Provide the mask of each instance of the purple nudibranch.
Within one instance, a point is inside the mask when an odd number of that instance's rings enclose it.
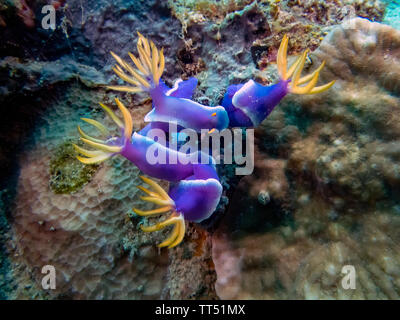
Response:
[[[222,187],[217,174],[213,158],[200,152],[190,155],[176,151],[148,137],[147,132],[152,128],[168,129],[168,123],[175,122],[180,128],[190,128],[199,132],[203,129],[214,130],[221,130],[231,127],[256,127],[264,120],[288,93],[309,94],[322,92],[330,88],[335,81],[316,87],[319,75],[324,63],[310,75],[300,77],[307,55],[308,49],[287,69],[287,53],[288,39],[285,34],[278,51],[277,64],[280,80],[276,84],[265,86],[250,80],[244,84],[229,86],[220,106],[206,106],[191,100],[198,79],[178,80],[171,89],[160,79],[165,65],[163,50],[158,50],[154,44],[138,33],[139,38],[137,46],[139,57],[128,53],[136,69],[111,51],[118,64],[112,69],[118,76],[133,86],[108,86],[108,88],[120,91],[134,93],[145,91],[152,97],[153,109],[146,115],[144,120],[150,123],[140,131],[133,133],[133,121],[127,108],[116,98],[116,103],[123,117],[123,121],[108,107],[100,103],[101,106],[121,130],[122,137],[112,137],[104,125],[92,119],[82,119],[94,126],[108,138],[103,140],[89,136],[78,127],[81,140],[96,150],[87,150],[74,144],[77,152],[85,156],[77,156],[78,160],[86,164],[99,163],[117,154],[121,155],[130,161],[146,174],[152,177],[169,181],[170,185],[168,194],[158,183],[147,177],[140,177],[150,188],[138,186],[146,195],[140,199],[159,205],[157,209],[145,211],[133,208],[134,212],[142,217],[170,213],[168,219],[151,226],[141,226],[142,230],[148,232],[160,230],[172,224],[174,226],[169,237],[158,246],[171,248],[177,245],[183,240],[185,233],[185,220],[199,222],[210,217],[218,205],[222,192]],[[151,147],[165,154],[167,159],[177,159],[179,161],[151,164],[145,156]],[[197,159],[204,157],[209,160],[205,165],[203,161],[190,162],[186,159],[193,156]]]

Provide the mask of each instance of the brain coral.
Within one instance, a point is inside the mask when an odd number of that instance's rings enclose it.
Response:
[[[288,100],[288,104],[283,107],[284,112],[299,104],[309,119],[309,128],[303,139],[293,143],[288,166],[296,174],[310,174],[325,191],[341,194],[346,199],[345,192],[352,196],[354,201],[374,203],[378,200],[383,200],[389,196],[385,184],[395,188],[399,183],[398,150],[398,138],[400,134],[400,125],[398,120],[400,116],[398,93],[400,92],[400,33],[390,27],[362,19],[354,19],[333,30],[312,58],[314,63],[319,60],[327,60],[327,70],[323,77],[338,79],[337,86],[323,98],[312,99],[308,97],[297,102]],[[317,120],[324,120],[324,125]]]
[[[260,177],[268,177],[267,173],[250,178],[233,193],[233,201],[213,238],[213,259],[217,274],[216,291],[220,298],[241,298],[272,299],[280,298],[333,299],[399,299],[400,289],[398,270],[400,265],[399,230],[399,194],[400,176],[399,172],[400,102],[400,32],[388,26],[358,18],[347,21],[333,29],[322,42],[320,47],[309,56],[309,70],[326,59],[326,72],[322,75],[323,81],[338,80],[329,92],[313,97],[288,96],[256,132],[259,166],[273,159],[282,163],[285,174],[280,175],[282,190],[279,194],[268,182],[260,181]],[[344,276],[341,272],[343,265],[354,265],[357,274],[356,290],[344,290],[340,283]],[[255,191],[260,184],[269,195],[270,201],[261,205]],[[270,173],[274,172],[272,166],[264,166]],[[237,206],[244,198],[247,206]],[[276,208],[280,201],[285,206]]]

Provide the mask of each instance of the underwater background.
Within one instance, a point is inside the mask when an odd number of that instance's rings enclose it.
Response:
[[[227,0],[213,1],[66,0],[62,1],[2,0],[0,4],[0,213],[0,299],[400,299],[400,1],[368,0]],[[223,186],[223,195],[215,213],[205,223],[188,223],[184,242],[172,249],[158,249],[156,245],[164,239],[166,232],[144,233],[139,229],[144,220],[133,213],[132,207],[143,207],[138,188],[140,171],[128,161],[118,156],[98,165],[84,165],[77,160],[73,145],[80,138],[76,127],[82,117],[105,120],[98,102],[110,103],[119,96],[132,113],[135,130],[144,127],[143,116],[152,109],[151,100],[144,94],[119,93],[105,89],[103,84],[118,83],[112,69],[114,63],[110,50],[123,56],[136,51],[137,30],[164,49],[165,61],[164,81],[171,86],[176,79],[195,76],[199,81],[193,100],[212,106],[219,105],[227,87],[253,79],[262,84],[274,83],[277,79],[276,57],[283,34],[289,35],[288,55],[294,56],[310,47],[305,70],[327,62],[320,76],[323,83],[336,79],[335,85],[327,91],[316,95],[288,95],[255,131],[255,170],[250,176],[235,176],[234,165],[219,165],[217,169]],[[42,289],[42,269],[45,265],[53,265],[57,272],[57,289]],[[56,9],[56,30],[42,28],[43,6],[50,4]],[[344,289],[342,267],[354,266],[357,277],[355,289]]]

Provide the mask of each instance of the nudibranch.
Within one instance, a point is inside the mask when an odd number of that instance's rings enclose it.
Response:
[[[81,136],[81,140],[96,150],[88,150],[74,144],[77,152],[85,156],[77,156],[78,160],[86,164],[99,163],[117,154],[121,155],[133,163],[143,172],[152,177],[170,181],[171,185],[168,193],[159,185],[149,178],[142,176],[142,180],[150,186],[152,190],[139,186],[137,186],[148,195],[140,199],[156,204],[160,207],[154,210],[144,211],[134,208],[134,212],[141,216],[150,216],[171,212],[170,216],[165,220],[152,226],[141,226],[142,230],[147,232],[160,230],[170,225],[174,225],[171,235],[158,246],[172,248],[181,242],[185,233],[185,221],[200,222],[210,216],[216,208],[222,193],[222,188],[215,167],[213,158],[201,152],[186,154],[166,147],[142,134],[147,131],[146,127],[140,131],[133,133],[133,122],[130,114],[126,107],[116,98],[117,105],[123,117],[123,122],[107,105],[99,104],[122,131],[121,137],[110,136],[109,131],[103,124],[95,120],[83,118],[83,120],[96,127],[107,138],[102,140],[88,135],[78,126],[78,130]],[[167,160],[165,164],[150,164],[146,156],[150,147],[159,152],[165,152]],[[200,158],[205,158],[209,160],[200,162]],[[173,158],[179,160],[174,162],[168,160]],[[189,161],[195,157],[197,161]]]
[[[229,118],[229,125],[232,127],[256,127],[271,113],[274,108],[288,93],[301,94],[311,94],[320,93],[327,90],[333,85],[335,81],[316,87],[320,72],[326,63],[324,61],[313,73],[303,77],[301,75],[309,50],[305,50],[287,70],[287,57],[288,37],[285,35],[280,45],[277,56],[277,62],[278,72],[280,79],[276,84],[265,86],[254,81],[250,80],[244,84],[229,86],[221,104],[227,110]]]
[[[143,91],[148,92],[152,99],[153,105],[153,109],[143,118],[147,122],[165,122],[163,123],[175,122],[180,126],[186,128],[190,128],[199,132],[202,129],[215,129],[222,130],[228,127],[229,123],[228,115],[224,107],[220,106],[206,106],[191,100],[190,99],[197,84],[197,80],[193,78],[185,81],[179,80],[176,82],[173,88],[169,88],[160,80],[165,64],[163,49],[159,51],[151,40],[149,41],[138,32],[139,38],[137,48],[139,58],[135,57],[132,53],[128,53],[132,61],[137,69],[135,70],[131,65],[114,53],[110,52],[118,63],[113,69],[116,74],[123,80],[133,86],[108,86],[108,88],[120,91],[134,93]]]
[[[157,128],[166,131],[170,122],[174,122],[181,127],[193,129],[199,132],[203,129],[214,130],[222,130],[229,127],[254,127],[260,124],[280,101],[289,93],[302,94],[311,94],[323,92],[333,85],[334,81],[316,87],[320,72],[324,66],[324,61],[312,74],[301,77],[308,51],[304,51],[296,61],[287,70],[287,55],[288,37],[284,36],[278,52],[277,63],[280,80],[274,85],[264,86],[251,80],[244,84],[229,86],[220,106],[210,107],[190,100],[197,85],[197,79],[178,80],[171,89],[161,79],[165,64],[163,50],[158,50],[154,44],[139,33],[137,46],[139,58],[130,53],[128,54],[136,68],[112,52],[117,64],[113,69],[117,75],[132,86],[116,85],[107,88],[130,93],[147,92],[152,97],[153,108],[145,117],[144,121],[149,122],[142,130],[133,133],[133,123],[131,115],[119,99],[115,99],[122,116],[122,120],[106,105],[99,103],[121,131],[121,137],[112,136],[107,128],[99,122],[92,119],[81,118],[86,122],[96,127],[106,139],[100,139],[89,136],[78,126],[82,141],[95,150],[90,150],[74,145],[77,152],[84,156],[77,156],[78,160],[86,164],[99,163],[117,154],[121,155],[133,163],[144,173],[152,177],[169,181],[170,187],[168,193],[152,179],[142,176],[142,180],[150,187],[137,186],[145,195],[140,199],[159,205],[156,209],[145,211],[133,207],[135,214],[145,217],[170,213],[168,219],[151,226],[141,226],[142,230],[148,232],[160,230],[170,225],[174,225],[170,236],[158,246],[173,248],[183,240],[185,232],[185,221],[201,222],[211,216],[218,204],[222,193],[222,187],[216,171],[214,159],[209,155],[201,152],[183,153],[172,148],[147,136],[150,129]],[[156,150],[166,156],[167,162],[154,164],[148,161],[149,150]]]

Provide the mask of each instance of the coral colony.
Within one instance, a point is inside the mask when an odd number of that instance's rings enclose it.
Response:
[[[88,150],[75,145],[76,150],[85,157],[80,156],[76,157],[85,164],[99,163],[118,153],[133,163],[146,175],[171,182],[168,194],[159,184],[147,177],[140,177],[150,188],[138,186],[146,195],[141,199],[158,205],[157,209],[145,211],[134,208],[134,212],[140,216],[149,216],[170,213],[169,217],[163,221],[151,226],[140,226],[144,232],[158,231],[173,224],[173,229],[169,237],[157,246],[172,248],[182,242],[185,234],[185,220],[189,221],[200,222],[210,217],[218,205],[222,192],[222,187],[215,166],[215,160],[209,154],[202,151],[191,152],[180,152],[164,141],[152,139],[149,134],[153,129],[169,131],[169,123],[176,123],[179,129],[190,129],[200,132],[206,130],[207,134],[233,127],[253,128],[259,125],[288,93],[303,94],[313,94],[325,91],[333,85],[334,81],[316,87],[320,72],[324,66],[324,62],[311,74],[300,77],[307,57],[308,50],[304,51],[288,69],[287,58],[288,36],[283,37],[277,56],[277,63],[280,79],[276,84],[265,86],[251,80],[243,84],[229,86],[220,106],[206,106],[191,100],[194,91],[197,84],[197,79],[178,80],[171,89],[161,79],[165,64],[163,50],[158,50],[153,42],[138,33],[139,37],[137,45],[139,58],[129,53],[131,59],[136,68],[111,52],[118,64],[112,69],[123,80],[133,86],[109,86],[110,89],[129,93],[146,92],[151,96],[153,107],[143,120],[150,123],[139,131],[133,133],[133,123],[130,113],[119,99],[114,99],[122,115],[123,121],[108,107],[100,102],[100,105],[120,129],[121,137],[110,136],[109,131],[103,124],[91,119],[82,119],[95,127],[107,138],[103,140],[89,136],[78,126],[82,141],[95,149]],[[157,153],[166,155],[167,161],[152,163],[149,159],[149,148]]]

